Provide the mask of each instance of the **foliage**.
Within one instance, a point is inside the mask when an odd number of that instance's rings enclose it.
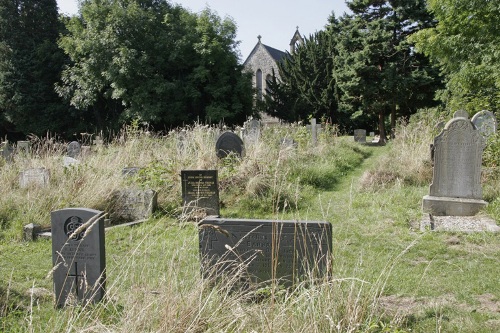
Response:
[[[58,87],[59,94],[71,99],[71,104],[83,111],[93,109],[100,128],[114,122],[123,123],[136,118],[156,126],[173,126],[198,119],[214,122],[224,120],[229,123],[242,122],[251,112],[251,86],[250,79],[238,64],[236,50],[237,44],[234,40],[236,33],[236,24],[228,18],[222,20],[208,9],[198,14],[193,14],[181,7],[165,1],[113,0],[88,0],[81,3],[81,16],[72,17],[67,26],[69,33],[61,38],[60,45],[74,62],[63,71],[62,82]]]
[[[344,16],[339,20],[336,66],[335,76],[341,95],[341,109],[346,108],[351,111],[352,117],[364,116],[375,121],[378,117],[378,127],[381,143],[386,141],[385,116],[391,114],[391,125],[394,130],[397,116],[407,116],[415,112],[420,107],[433,105],[433,93],[439,82],[437,74],[430,66],[426,58],[414,53],[412,44],[407,41],[407,37],[422,28],[432,24],[432,20],[425,10],[423,1],[408,0],[396,2],[388,1],[377,1],[354,0],[347,3],[353,14]]]
[[[440,94],[441,99],[447,103],[452,110],[467,109],[471,114],[482,109],[488,109],[494,112],[499,111],[500,99],[499,89],[500,85],[500,49],[499,22],[500,8],[497,2],[488,0],[428,0],[428,7],[438,22],[435,27],[429,27],[415,34],[412,39],[416,44],[416,50],[425,53],[439,66],[447,81],[446,88]]]
[[[70,129],[76,120],[66,113],[70,107],[54,92],[54,84],[59,80],[59,76],[66,59],[62,51],[57,47],[57,39],[63,28],[58,19],[57,6],[56,0],[24,0],[20,1],[2,0],[0,4],[0,134],[11,132],[34,133],[40,135],[48,131],[58,131],[62,133]]]

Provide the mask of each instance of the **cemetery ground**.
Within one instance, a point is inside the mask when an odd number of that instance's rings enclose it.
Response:
[[[0,168],[0,331],[13,332],[500,332],[500,237],[496,233],[438,232],[420,229],[422,197],[428,193],[432,172],[428,147],[435,130],[430,119],[399,127],[395,140],[384,147],[357,144],[352,137],[337,136],[333,129],[324,129],[313,147],[308,132],[301,127],[287,126],[263,130],[259,140],[245,146],[246,152],[241,160],[232,155],[220,161],[215,155],[215,130],[204,126],[188,128],[181,145],[176,132],[159,138],[133,127],[125,129],[123,135],[105,147],[96,148],[77,165],[62,167],[63,148],[47,139],[34,142],[33,157],[20,157]],[[180,171],[186,169],[218,169],[222,217],[323,220],[333,223],[332,276],[320,282],[306,281],[290,289],[271,285],[256,292],[234,289],[231,278],[214,286],[201,278],[198,252],[198,232],[196,223],[189,220],[181,208]],[[118,188],[133,185],[157,190],[159,209],[149,220],[133,227],[117,227],[106,230],[107,296],[99,304],[54,308],[52,279],[51,241],[46,239],[29,242],[21,240],[22,226],[31,222],[50,225],[50,211],[67,207],[86,207],[107,211],[110,194]],[[484,197],[490,204],[483,213],[500,222],[500,173],[497,165],[488,167],[483,180]],[[18,173],[29,166],[51,169],[49,186],[18,186]],[[136,176],[124,178],[120,171],[129,165],[143,168]],[[297,147],[278,144],[284,136],[295,139]]]

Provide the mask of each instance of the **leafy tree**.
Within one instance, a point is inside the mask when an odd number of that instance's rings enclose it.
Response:
[[[424,57],[416,56],[412,49],[412,45],[407,42],[407,37],[422,27],[432,24],[431,17],[426,14],[423,1],[412,0],[387,1],[383,0],[354,0],[347,3],[353,14],[342,17],[340,21],[337,48],[338,53],[334,75],[342,94],[341,109],[349,109],[353,117],[364,116],[369,118],[377,117],[379,134],[383,144],[386,140],[385,117],[390,114],[393,126],[398,115],[407,115],[416,111],[416,107],[428,106],[434,103],[432,99],[435,87],[439,84],[439,80]]]
[[[60,45],[71,57],[73,64],[65,69],[58,90],[61,95],[70,98],[72,104],[79,109],[93,112],[101,128],[111,122],[122,123],[135,118],[156,125],[177,125],[199,119],[215,121],[225,120],[229,122],[243,120],[252,107],[250,78],[242,73],[241,68],[237,63],[236,44],[234,40],[236,25],[229,19],[221,20],[207,9],[197,16],[177,5],[173,5],[165,0],[84,0],[81,5],[81,16],[72,18],[68,25],[69,34],[61,39]]]
[[[4,128],[13,131],[27,133],[43,134],[46,130],[53,131],[61,129],[66,120],[64,117],[68,108],[54,91],[54,85],[58,80],[65,58],[63,52],[57,47],[57,39],[62,27],[58,19],[57,6],[56,0],[0,0],[0,122]]]
[[[440,94],[441,99],[446,102],[453,109],[463,109],[472,110],[489,109],[497,112],[500,107],[500,36],[498,32],[500,28],[500,8],[498,1],[484,0],[428,0],[428,7],[438,21],[437,25],[420,31],[410,38],[416,43],[417,51],[421,51],[430,57],[440,68],[446,79],[446,88]]]

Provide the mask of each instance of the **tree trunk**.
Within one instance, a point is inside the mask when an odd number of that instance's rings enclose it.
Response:
[[[390,138],[393,139],[394,139],[395,135],[396,121],[396,105],[394,102],[391,106],[391,129]]]
[[[385,130],[385,115],[383,111],[380,111],[379,114],[379,125],[378,123],[380,139],[379,142],[380,145],[385,145],[387,140]]]

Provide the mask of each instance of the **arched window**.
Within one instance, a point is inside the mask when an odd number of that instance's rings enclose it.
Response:
[[[262,76],[262,72],[259,68],[256,73],[256,82],[257,96],[257,100],[262,100],[262,91],[263,87]]]

